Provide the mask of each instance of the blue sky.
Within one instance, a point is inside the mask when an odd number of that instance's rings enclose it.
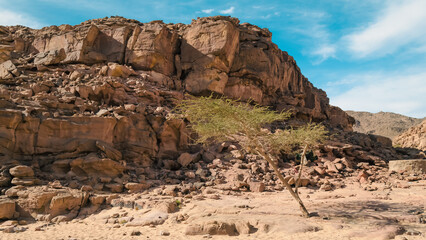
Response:
[[[332,104],[347,110],[370,111],[370,112],[389,111],[415,117],[426,117],[426,0],[366,0],[362,1],[342,0],[295,0],[269,1],[257,0],[225,1],[221,0],[209,1],[194,0],[190,1],[161,1],[123,0],[119,1],[107,0],[102,1],[94,0],[0,0],[0,25],[14,25],[19,24],[37,28],[48,25],[77,24],[88,19],[117,15],[145,22],[156,20],[175,23],[190,23],[192,18],[217,15],[229,15],[239,18],[241,22],[249,22],[268,29],[273,33],[273,41],[282,49],[294,57],[305,76],[316,86],[326,91]]]

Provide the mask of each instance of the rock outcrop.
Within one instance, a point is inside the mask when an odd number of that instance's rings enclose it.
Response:
[[[394,142],[396,145],[400,145],[401,147],[418,149],[424,151],[426,151],[426,120],[422,121],[419,125],[411,127],[405,132],[395,138]]]
[[[1,158],[3,162],[17,160],[25,164],[34,164],[42,168],[56,168],[58,175],[74,174],[89,175],[95,171],[107,176],[117,176],[124,168],[123,162],[131,162],[138,166],[149,167],[158,159],[176,159],[187,148],[188,138],[184,122],[166,119],[168,111],[187,93],[201,95],[214,93],[271,106],[275,110],[291,109],[299,120],[327,121],[333,127],[351,130],[352,119],[340,109],[329,105],[325,92],[316,88],[303,76],[294,59],[271,42],[271,32],[246,23],[240,24],[238,19],[227,17],[213,17],[197,19],[190,24],[166,24],[160,21],[144,23],[119,17],[113,17],[86,21],[76,26],[64,25],[47,27],[37,30],[21,26],[1,27],[0,36],[0,140]],[[90,153],[97,153],[98,156],[85,157]]]

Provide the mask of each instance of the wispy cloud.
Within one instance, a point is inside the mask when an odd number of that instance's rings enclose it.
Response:
[[[392,53],[409,44],[413,44],[415,45],[426,37],[426,30],[425,26],[426,20],[426,1],[422,0],[409,0],[405,1],[399,1],[386,7],[384,11],[380,13],[376,20],[365,28],[361,30],[343,37],[347,42],[348,48],[356,57],[381,56]]]
[[[426,72],[408,74],[391,72],[385,73],[372,72],[364,74],[348,76],[340,85],[348,84],[346,91],[340,91],[334,96],[330,96],[331,104],[338,106],[346,110],[353,110],[375,112],[382,111],[393,112],[419,118],[426,117],[426,88],[422,87],[426,81]],[[333,91],[333,86],[329,86],[327,92],[331,93],[337,91]]]
[[[218,11],[222,14],[230,14],[234,13],[235,7],[231,6],[230,8],[224,10]]]
[[[332,45],[326,44],[321,46],[312,52],[312,55],[318,56],[320,58],[313,64],[319,64],[328,59],[329,58],[336,58],[336,47]]]
[[[44,25],[38,21],[31,16],[21,13],[15,12],[13,11],[0,9],[0,25],[9,26],[16,25],[20,25],[27,26],[33,28],[40,28]]]
[[[332,44],[331,31],[326,23],[327,23],[331,16],[323,11],[314,10],[292,9],[291,11],[287,10],[284,14],[289,18],[291,18],[293,23],[290,27],[286,27],[288,31],[293,32],[297,36],[298,34],[298,41],[303,41],[304,45],[303,54],[311,57],[312,64],[317,65],[330,58],[335,58],[338,48],[337,44]]]
[[[201,12],[208,14],[212,13],[214,10],[215,9],[203,9],[205,10],[201,10]]]

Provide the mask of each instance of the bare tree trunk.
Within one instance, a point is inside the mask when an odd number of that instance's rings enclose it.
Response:
[[[302,153],[300,163],[299,171],[297,180],[295,180],[295,190],[294,190],[297,195],[298,195],[298,188],[300,184],[301,177],[303,166],[307,160],[306,158],[306,154],[307,146],[306,144],[305,146]]]
[[[284,177],[279,170],[278,167],[270,156],[265,152],[263,148],[258,148],[257,150],[260,155],[271,165],[274,170],[276,174],[283,184],[287,189],[296,201],[299,203],[301,212],[302,212],[302,215],[307,218],[311,216],[310,215],[299,196],[296,192],[294,192],[292,188],[284,178]]]

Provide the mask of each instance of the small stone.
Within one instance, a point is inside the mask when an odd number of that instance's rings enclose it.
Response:
[[[421,236],[422,234],[421,232],[413,229],[409,229],[411,230],[407,230],[406,233],[407,235],[414,236]]]
[[[212,164],[218,166],[222,165],[222,160],[220,159],[214,159],[212,162]]]
[[[361,184],[368,183],[368,175],[366,171],[365,170],[361,170],[363,171],[360,171],[357,177],[358,180]]]
[[[379,189],[377,187],[369,185],[368,185],[364,187],[364,190],[369,191],[376,191]]]
[[[306,178],[302,178],[304,177],[300,178],[299,182],[299,186],[304,187],[305,187],[310,184],[310,180]]]
[[[125,104],[125,106],[124,104],[125,110],[130,111],[135,111],[136,109],[136,105],[130,104]]]
[[[241,153],[239,150],[232,150],[231,153],[234,158],[239,159],[244,159],[244,155],[242,154]]]
[[[327,172],[336,173],[338,173],[339,172],[334,163],[330,161],[326,161],[324,164],[325,167],[327,167]]]
[[[161,231],[160,234],[162,236],[169,236],[170,234],[170,232],[166,231]]]
[[[320,175],[324,175],[325,174],[325,170],[323,168],[316,166],[315,165],[314,170]]]
[[[18,224],[19,222],[19,225],[26,225],[29,223],[25,220],[19,220]]]
[[[249,182],[250,191],[255,192],[263,192],[265,189],[265,184],[262,182]]]
[[[10,227],[3,229],[3,232],[6,233],[14,233],[15,231],[15,227],[11,226],[13,227]]]
[[[99,110],[96,114],[97,117],[99,117],[107,115],[109,112],[107,109],[103,109]]]
[[[94,195],[96,196],[91,196],[89,197],[89,201],[94,205],[101,205],[105,200],[105,196],[98,196]]]
[[[79,183],[76,181],[71,181],[68,183],[68,187],[73,189],[77,189],[79,187]]]
[[[84,192],[92,192],[93,191],[93,187],[89,185],[83,185],[80,190]]]
[[[14,185],[27,186],[31,186],[35,184],[36,179],[32,177],[28,177],[20,178],[16,177],[12,179],[11,183]]]
[[[195,178],[195,173],[191,171],[187,172],[186,171],[185,176],[192,179]]]
[[[329,184],[322,184],[320,188],[321,191],[328,191],[332,190],[332,186]]]
[[[112,178],[108,177],[101,177],[99,178],[100,182],[105,183],[110,183],[112,180]]]
[[[133,231],[132,231],[130,235],[133,236],[140,236],[142,233],[139,231],[135,230]]]
[[[35,231],[44,231],[43,226],[44,228],[43,224],[42,226],[37,226],[35,229]]]
[[[336,163],[334,164],[337,170],[342,170],[344,167],[345,166],[341,163]]]
[[[188,166],[190,163],[195,162],[199,160],[201,156],[199,153],[193,154],[188,153],[184,153],[180,155],[177,161],[184,167]]]
[[[140,192],[148,188],[149,186],[148,184],[142,183],[138,183],[130,182],[125,184],[125,188],[129,190],[130,193],[133,193]]]
[[[118,183],[111,183],[109,184],[105,184],[105,187],[109,189],[110,189],[111,192],[117,193],[121,193],[123,190],[123,185]]]

